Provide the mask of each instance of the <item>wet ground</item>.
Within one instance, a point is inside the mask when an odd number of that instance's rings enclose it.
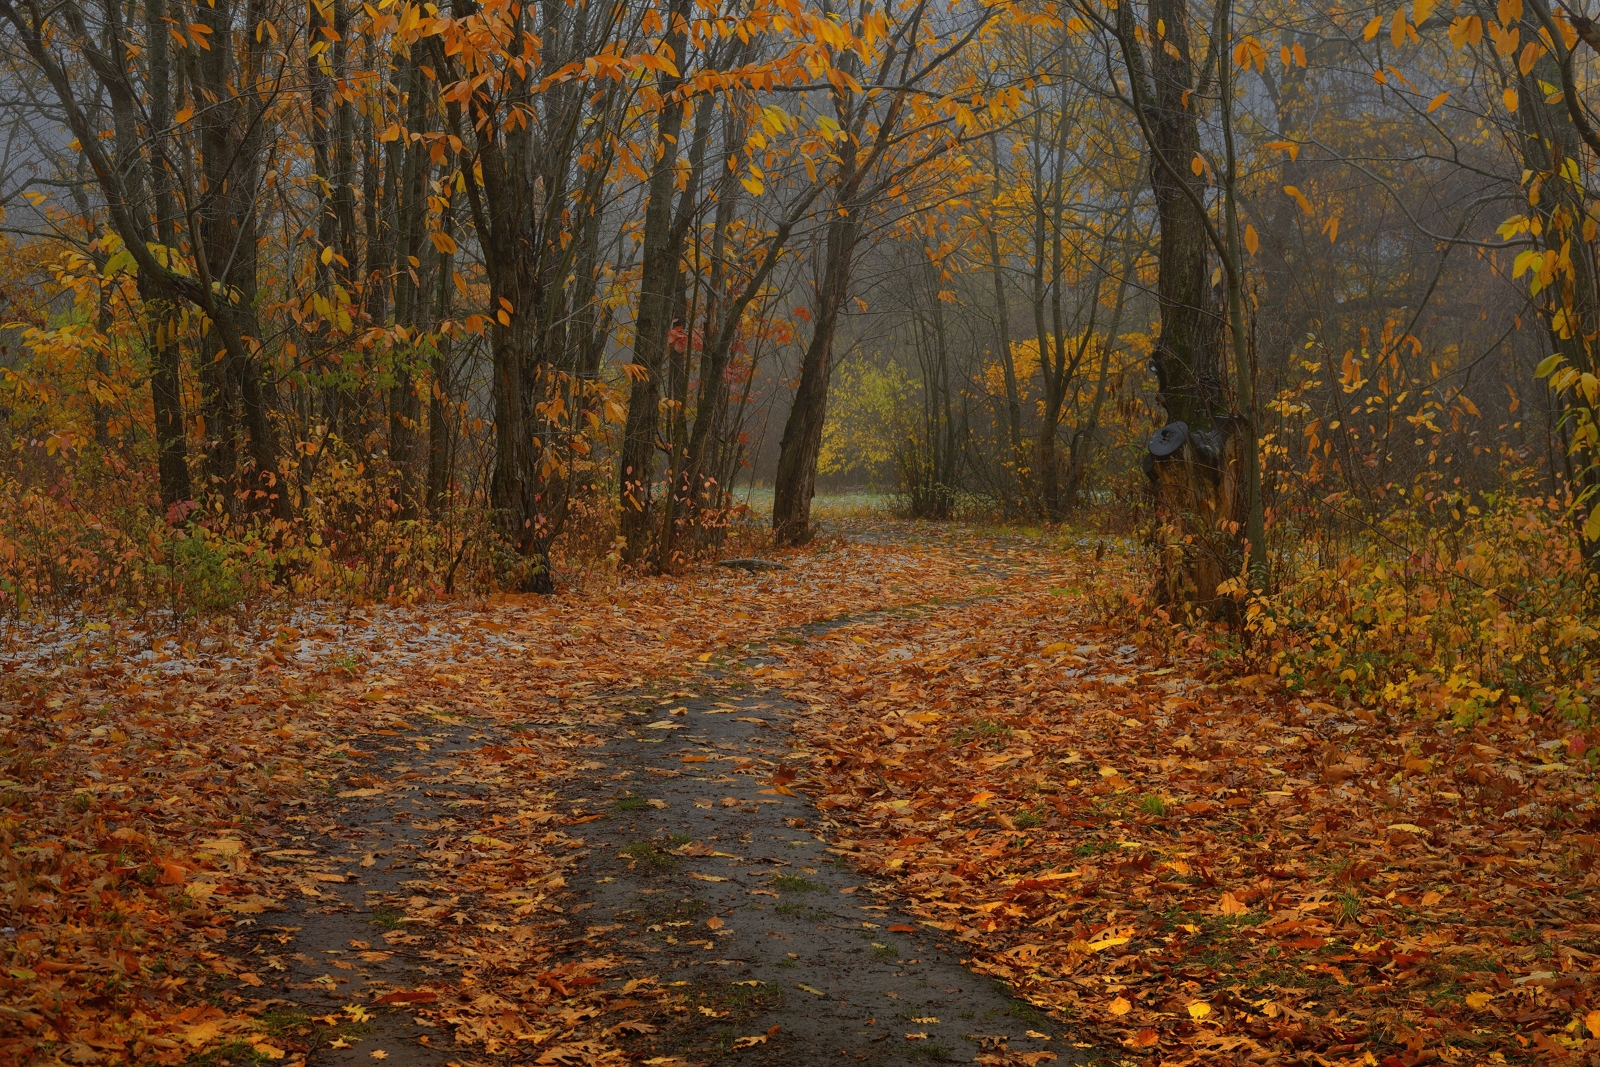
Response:
[[[641,969],[669,983],[685,982],[708,1010],[666,1035],[668,1050],[696,1061],[717,1059],[744,1038],[767,1038],[744,1049],[739,1062],[799,1065],[877,1060],[972,1062],[981,1051],[1073,1051],[1068,1040],[1024,1003],[1012,1000],[993,982],[963,969],[958,949],[872,892],[844,861],[831,853],[814,809],[803,796],[786,795],[787,706],[778,700],[681,697],[630,713],[628,725],[596,756],[609,766],[592,779],[594,800],[616,811],[576,887],[592,894],[596,914],[622,927],[615,936]]]
[[[605,815],[571,832],[588,832],[567,879],[577,901],[565,910],[585,933],[585,949],[624,956],[619,978],[651,978],[679,993],[679,1010],[633,1040],[640,1059],[665,1056],[670,1062],[808,1065],[877,1059],[892,1062],[973,1062],[980,1053],[1054,1051],[1063,1063],[1080,1058],[1065,1034],[991,980],[968,973],[955,946],[893,907],[831,850],[817,810],[787,787],[788,705],[779,699],[675,696],[634,700],[601,749],[584,749],[584,771],[572,777],[561,806]],[[404,992],[430,982],[458,982],[462,966],[413,915],[510,928],[486,895],[453,893],[432,844],[463,813],[494,801],[491,784],[463,774],[484,746],[506,743],[500,727],[469,724],[435,726],[404,737],[361,736],[348,744],[352,769],[335,796],[282,819],[260,861],[285,871],[286,907],[238,927],[226,947],[251,967],[248,993],[278,1001],[263,1019],[270,1034],[314,1065],[356,1064],[423,1065],[479,1062],[454,1048],[451,1034],[407,1009]]]
[[[252,966],[259,986],[239,989],[279,1001],[263,1018],[267,1036],[294,1051],[306,1050],[313,1064],[373,1064],[375,1049],[392,1065],[443,1065],[455,1060],[449,1036],[396,1006],[378,1003],[388,991],[411,989],[429,980],[454,979],[459,968],[432,956],[429,931],[401,921],[408,901],[436,890],[429,863],[419,858],[461,801],[483,792],[482,784],[451,778],[458,758],[479,748],[492,734],[461,723],[394,738],[368,734],[348,744],[353,771],[333,797],[303,812],[289,812],[274,826],[277,848],[262,851],[257,861],[285,872],[285,908],[237,925],[226,948]],[[377,783],[399,780],[393,791],[377,788]]]
[[[499,1057],[454,1045],[453,1035],[406,1000],[420,985],[476,981],[476,962],[437,929],[442,923],[555,945],[556,954],[621,959],[607,979],[644,980],[672,991],[674,1009],[651,1016],[649,1025],[615,1035],[636,1063],[804,1065],[858,1062],[1074,1063],[1091,1059],[1058,1025],[963,966],[960,947],[894,907],[890,886],[866,883],[830,845],[840,829],[801,794],[786,758],[797,741],[786,725],[796,706],[721,678],[694,691],[618,696],[575,731],[572,723],[418,722],[415,732],[373,731],[347,740],[350,770],[305,809],[281,813],[257,859],[281,872],[286,910],[266,913],[236,929],[225,949],[252,968],[239,992],[275,1002],[263,1020],[269,1036],[313,1064],[460,1065],[536,1062],[539,1045],[514,1045]],[[565,831],[563,906],[533,927],[499,895],[460,875],[476,846],[444,844],[524,816],[533,793],[497,763],[520,729],[572,736],[574,761],[553,778],[558,797],[540,801],[578,818]],[[579,750],[575,737],[593,731]]]

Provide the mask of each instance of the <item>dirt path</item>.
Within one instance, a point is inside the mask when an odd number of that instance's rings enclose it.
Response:
[[[496,983],[475,978],[438,930],[474,928],[559,945],[558,956],[606,960],[605,986],[626,989],[646,984],[670,995],[612,1032],[637,1059],[652,1063],[822,1064],[876,1059],[891,1062],[1037,1062],[1053,1051],[1062,1063],[1084,1060],[1067,1033],[995,982],[964,969],[960,946],[893,906],[888,885],[860,878],[829,840],[837,825],[787,785],[806,752],[787,724],[800,707],[719,676],[696,690],[610,700],[559,787],[550,808],[570,812],[562,905],[538,927],[527,926],[525,899],[467,890],[455,876],[494,826],[514,824],[527,791],[495,758],[540,734],[571,734],[572,723],[529,725],[515,733],[502,723],[460,723],[355,735],[343,746],[352,768],[311,810],[286,814],[260,845],[294,888],[284,911],[240,924],[223,950],[255,964],[244,983],[274,1001],[262,1015],[264,1032],[313,1064],[438,1064],[471,1062],[452,1046],[449,1017],[423,987],[463,983],[500,996]],[[541,1050],[509,1044],[512,1062],[535,1061]]]

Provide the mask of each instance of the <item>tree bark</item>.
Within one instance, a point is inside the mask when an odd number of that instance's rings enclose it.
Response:
[[[860,224],[849,208],[841,206],[841,213],[828,224],[821,283],[818,288],[812,336],[802,359],[801,373],[780,444],[780,453],[776,475],[772,524],[780,544],[799,545],[811,539],[810,508],[815,489],[815,476],[825,418],[828,386],[832,367],[832,345],[837,324],[848,294]]]
[[[989,222],[986,228],[993,279],[999,353],[1005,387],[1008,438],[1011,449],[1011,474],[1020,486],[1023,475],[1024,456],[1022,438],[1020,393],[1011,346],[1009,312],[1004,286],[1004,274],[998,236],[999,222],[997,216],[1001,185],[1001,167],[997,139],[991,135],[991,151],[994,163],[994,187]]]
[[[652,493],[662,380],[681,251],[674,239],[673,196],[679,136],[683,125],[683,104],[671,97],[681,83],[681,77],[662,71],[657,74],[657,90],[663,102],[657,126],[656,153],[649,179],[642,240],[640,289],[635,330],[634,357],[628,373],[632,381],[619,462],[621,529],[625,542],[623,559],[634,564],[648,555],[653,528]],[[687,0],[673,0],[668,18],[678,25],[690,9]],[[682,61],[686,36],[675,31],[668,39],[676,63]]]

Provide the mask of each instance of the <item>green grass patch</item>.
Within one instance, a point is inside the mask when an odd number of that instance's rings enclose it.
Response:
[[[639,841],[628,844],[621,850],[621,854],[637,865],[656,871],[665,871],[675,869],[682,861],[653,841]]]
[[[800,893],[823,892],[827,888],[821,884],[799,876],[787,875],[777,875],[770,884],[775,888],[785,892]]]
[[[194,1055],[186,1062],[191,1067],[239,1067],[270,1062],[270,1058],[265,1054],[256,1052],[250,1043],[241,1039],[235,1039],[205,1052]]]

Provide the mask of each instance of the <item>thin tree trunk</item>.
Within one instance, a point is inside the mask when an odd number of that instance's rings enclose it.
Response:
[[[812,336],[802,359],[801,372],[781,441],[775,484],[773,526],[781,545],[804,544],[812,535],[809,518],[826,409],[834,333],[848,293],[855,246],[861,228],[854,215],[848,213],[829,222]]]
[[[630,564],[647,557],[653,525],[651,500],[662,375],[681,252],[673,240],[673,193],[678,153],[678,135],[683,125],[683,106],[672,98],[682,79],[664,71],[657,75],[657,89],[664,103],[657,121],[656,157],[650,173],[642,239],[641,276],[633,360],[629,373],[632,380],[619,464],[621,529],[625,542],[623,557]],[[669,18],[675,24],[688,15],[688,0],[673,0]],[[667,40],[675,55],[682,56],[686,36],[672,32]]]
[[[1022,438],[1020,393],[1011,346],[1009,312],[1004,286],[1004,274],[998,235],[998,204],[1001,188],[1001,168],[997,139],[991,135],[991,151],[994,158],[994,191],[987,233],[994,288],[1000,362],[1002,367],[1006,394],[1008,439],[1011,447],[1011,468],[1013,478],[1021,482],[1024,457]]]

